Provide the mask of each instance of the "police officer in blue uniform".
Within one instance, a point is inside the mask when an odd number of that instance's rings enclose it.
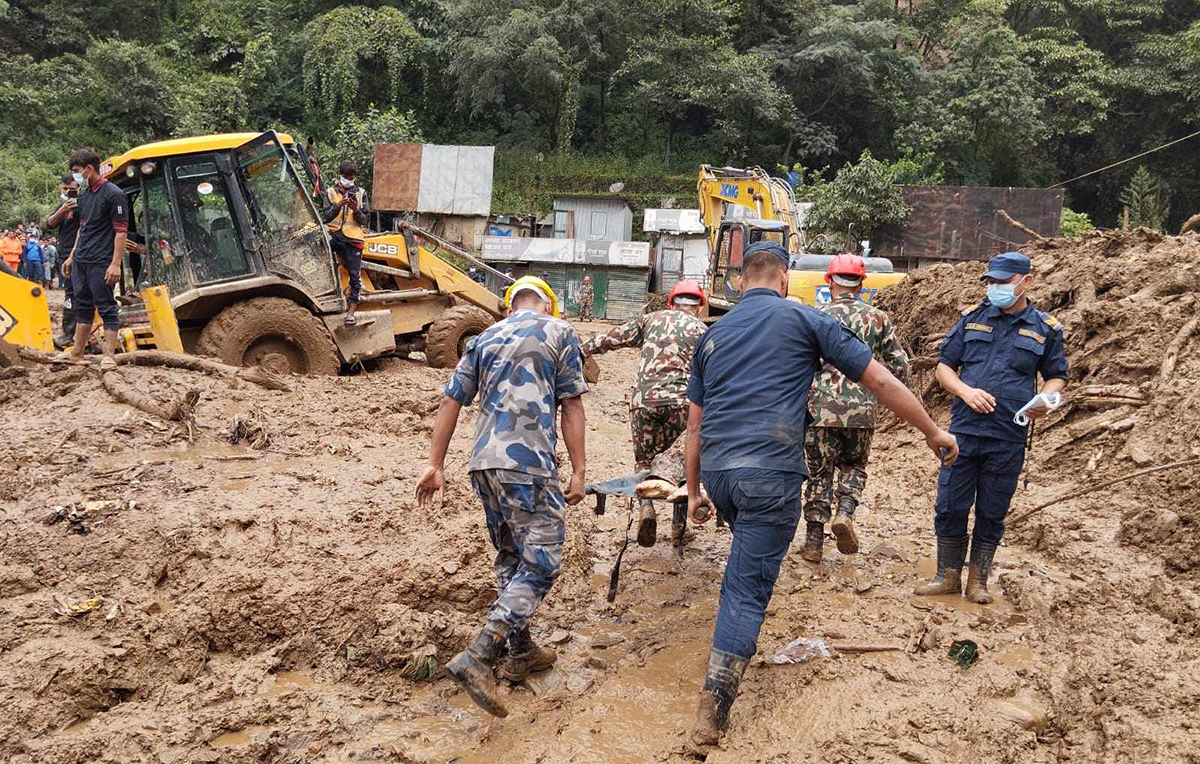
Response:
[[[969,511],[974,504],[975,515],[965,596],[980,605],[992,602],[986,586],[995,551],[1003,535],[1005,519],[1024,463],[1027,428],[1014,422],[1014,415],[1039,392],[1036,387],[1038,373],[1043,377],[1040,393],[1049,394],[1066,389],[1068,365],[1065,357],[1062,327],[1052,316],[1035,308],[1026,297],[1033,281],[1028,257],[1013,251],[992,257],[982,280],[988,284],[986,301],[965,311],[943,342],[935,378],[954,398],[949,431],[957,437],[961,456],[952,466],[940,469],[934,521],[937,544],[937,571],[934,579],[914,590],[918,596],[961,592],[961,573],[967,553],[967,528]],[[1027,411],[1031,420],[1046,414],[1047,408]]]

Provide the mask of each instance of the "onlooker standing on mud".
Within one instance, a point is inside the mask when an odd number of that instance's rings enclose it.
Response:
[[[5,229],[2,236],[0,236],[0,259],[2,259],[6,267],[12,275],[18,275],[21,255],[21,246],[14,232],[9,229]]]
[[[787,299],[789,254],[780,244],[760,240],[745,249],[742,300],[707,331],[693,357],[686,455],[689,514],[697,524],[707,520],[700,491],[701,479],[718,511],[732,528],[733,540],[724,576],[708,669],[699,703],[693,742],[700,747],[715,745],[725,727],[746,666],[757,650],[757,640],[782,560],[795,533],[801,512],[800,493],[806,470],[804,458],[806,405],[812,381],[824,362],[831,364],[852,381],[860,382],[884,404],[921,431],[933,452],[945,449],[944,463],[952,463],[958,452],[954,437],[937,427],[911,392],[871,355],[870,349],[833,317]]]
[[[64,302],[62,318],[62,337],[55,339],[58,345],[65,347],[75,333],[76,322],[73,304],[73,290],[72,281],[64,267],[66,260],[74,249],[79,231],[79,217],[77,207],[77,201],[79,186],[72,173],[65,173],[60,180],[60,205],[48,218],[43,226],[47,230],[57,230],[58,248],[56,267],[59,278],[59,285],[64,291]]]
[[[42,242],[43,258],[43,281],[46,289],[50,289],[54,279],[57,262],[57,247],[54,237],[45,237]]]
[[[589,274],[585,273],[582,281],[582,285],[579,300],[579,304],[578,319],[585,321],[589,321],[593,320],[594,291]]]
[[[832,527],[840,553],[856,554],[860,545],[853,527],[853,517],[867,479],[867,467],[877,415],[875,398],[860,385],[848,379],[830,364],[826,364],[814,380],[808,403],[808,411],[812,418],[807,429],[805,450],[809,472],[805,501],[806,539],[800,555],[813,563],[821,561],[825,524],[830,521],[836,489],[837,511]],[[838,254],[830,263],[825,278],[830,287],[831,301],[817,308],[836,319],[869,347],[874,357],[880,359],[895,376],[905,383],[908,377],[908,359],[887,314],[859,299],[867,275],[863,257],[851,254]]]
[[[330,233],[331,247],[347,271],[349,283],[348,308],[345,323],[350,326],[356,323],[355,315],[360,297],[362,255],[368,218],[367,196],[365,191],[355,185],[357,166],[353,161],[345,160],[339,165],[339,180],[328,188],[323,219]]]
[[[534,645],[528,623],[558,576],[565,537],[565,510],[583,499],[585,471],[585,415],[581,396],[587,391],[578,335],[570,324],[559,319],[558,299],[543,280],[525,276],[509,287],[505,298],[511,314],[470,341],[448,385],[435,421],[429,462],[415,490],[419,507],[429,508],[433,494],[444,485],[444,459],[462,407],[479,395],[480,407],[469,471],[474,491],[483,504],[490,539],[498,552],[495,563],[499,595],[488,612],[486,624],[468,648],[457,654],[447,665],[447,673],[485,710],[500,717],[508,715],[496,692],[491,666],[506,639],[510,656],[498,673],[513,682],[554,665],[555,652]],[[561,426],[573,469],[565,499],[557,477],[555,416],[561,405]]]
[[[39,241],[27,234],[22,251],[22,259],[23,277],[29,280],[40,283],[43,272],[43,263],[41,247]]]
[[[1040,393],[1048,394],[1065,390],[1068,370],[1061,325],[1049,314],[1036,309],[1026,297],[1032,281],[1030,260],[1022,253],[1012,252],[992,257],[982,279],[988,283],[987,299],[974,308],[967,309],[942,343],[936,377],[941,386],[957,398],[952,405],[950,430],[960,441],[963,457],[953,466],[941,469],[933,523],[937,540],[937,570],[935,578],[915,591],[919,596],[961,592],[961,571],[966,557],[968,514],[974,504],[975,518],[965,594],[972,601],[983,604],[993,601],[986,584],[997,547],[1002,538],[1005,520],[1025,458],[1027,430],[1014,422],[1015,413],[1035,396],[1037,374],[1044,378]],[[1028,417],[1035,420],[1049,411],[1045,408],[1029,410]]]
[[[124,192],[99,173],[100,159],[92,149],[80,149],[68,161],[75,183],[83,188],[78,199],[79,229],[75,245],[70,255],[63,264],[63,274],[72,279],[76,325],[72,357],[81,360],[91,333],[94,314],[99,311],[104,327],[103,348],[106,362],[113,362],[119,326],[119,312],[113,289],[121,277],[121,260],[124,253],[128,227],[128,203]]]

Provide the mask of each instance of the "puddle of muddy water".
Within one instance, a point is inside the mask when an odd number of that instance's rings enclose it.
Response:
[[[910,600],[916,605],[928,605],[939,604],[953,610],[976,615],[988,611],[993,613],[1010,612],[1013,608],[1001,595],[1000,588],[994,579],[989,583],[989,592],[994,599],[991,605],[982,605],[972,602],[960,594],[952,594],[917,597],[913,595]],[[916,577],[922,582],[932,579],[936,573],[936,558],[920,558],[915,568]],[[963,571],[964,585],[967,572],[965,567]]]
[[[215,748],[229,748],[248,744],[254,740],[254,738],[268,730],[268,728],[263,726],[254,726],[243,729],[228,732],[214,738],[210,741],[210,745]]]

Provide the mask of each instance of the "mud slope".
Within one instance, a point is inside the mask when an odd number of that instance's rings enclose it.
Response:
[[[451,447],[446,494],[429,515],[417,512],[411,498],[446,373],[398,360],[356,377],[300,380],[291,395],[177,372],[129,369],[131,384],[162,397],[200,389],[196,441],[109,399],[91,375],[41,370],[0,382],[0,455],[9,467],[0,486],[0,757],[16,764],[106,762],[623,762],[691,760],[682,747],[705,662],[728,533],[705,525],[679,554],[665,535],[653,549],[629,548],[617,602],[605,602],[608,573],[629,517],[614,501],[600,518],[586,504],[571,511],[564,575],[533,626],[536,639],[556,642],[562,658],[556,669],[511,690],[509,718],[492,724],[445,678],[417,681],[464,644],[491,596],[490,556],[481,514],[464,473],[473,420],[463,421]],[[786,561],[759,648],[765,657],[800,635],[903,645],[917,632],[929,632],[929,651],[876,653],[781,666],[751,665],[727,741],[708,761],[960,762],[1195,761],[1200,741],[1192,716],[1200,691],[1194,646],[1197,602],[1192,580],[1128,537],[1123,518],[1160,510],[1183,476],[1113,496],[1105,493],[1050,509],[998,554],[1000,602],[986,609],[954,599],[915,602],[907,593],[932,566],[930,518],[936,469],[914,433],[899,427],[881,436],[859,528],[865,554],[809,565],[792,553]],[[613,477],[632,466],[625,399],[637,356],[623,350],[600,358],[605,377],[588,397],[590,474]],[[1025,507],[1091,479],[1080,468],[1054,470],[1039,463],[1016,504]],[[943,657],[952,639],[977,640],[983,657],[965,672]],[[76,603],[102,596],[95,611],[75,617],[54,614],[55,599]],[[261,450],[228,441],[236,419]],[[88,511],[47,525],[58,507]],[[1086,464],[1085,456],[1059,456],[1070,464]]]

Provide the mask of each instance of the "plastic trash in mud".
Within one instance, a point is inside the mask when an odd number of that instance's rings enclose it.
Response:
[[[108,597],[96,596],[82,600],[71,602],[61,595],[56,594],[51,597],[51,609],[56,615],[71,617],[80,617],[100,608],[105,607],[105,620],[110,621],[117,617],[124,609],[123,604],[119,601]]]
[[[783,665],[802,663],[817,658],[832,658],[835,654],[824,638],[807,638],[801,637],[791,642],[780,652],[768,658],[767,662],[772,664]]]
[[[961,668],[966,669],[970,667],[979,657],[979,650],[978,646],[974,641],[967,639],[953,641],[948,656],[948,657],[954,660]]]

